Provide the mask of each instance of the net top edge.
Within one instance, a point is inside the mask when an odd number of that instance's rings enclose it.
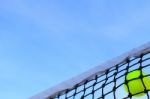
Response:
[[[131,57],[137,57],[142,54],[145,53],[150,52],[150,42],[147,43],[142,45],[136,48],[134,48],[131,50],[121,55],[116,57],[101,64],[77,76],[72,78],[57,85],[42,92],[36,95],[29,98],[30,99],[47,99],[51,97],[53,97],[59,93],[61,92],[62,93],[67,89],[71,89],[77,84],[83,84],[85,81],[90,80],[91,80],[93,76],[97,74],[101,74],[105,72],[108,69],[122,62]]]

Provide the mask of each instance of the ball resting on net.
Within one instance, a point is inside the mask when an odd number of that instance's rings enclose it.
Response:
[[[144,91],[146,90],[150,90],[150,79],[147,75],[147,77],[141,77],[146,75],[146,73],[145,73],[140,70],[136,70],[128,73],[127,72],[126,79],[127,83],[124,84],[124,88],[126,92],[130,93],[132,96],[136,97],[140,97],[145,95]]]

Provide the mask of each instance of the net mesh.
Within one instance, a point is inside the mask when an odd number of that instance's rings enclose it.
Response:
[[[106,71],[106,72],[100,75],[95,75],[92,80],[88,80],[83,84],[78,84],[73,87],[75,88],[64,90],[63,93],[60,93],[52,97],[47,98],[50,99],[150,99],[150,81],[149,82],[145,82],[144,79],[150,79],[150,57],[150,52],[148,52],[143,54],[142,54],[138,57],[130,58],[123,62],[119,64],[118,64],[111,68],[107,70]],[[126,75],[135,71],[140,71],[140,73],[138,77],[134,78],[129,80]],[[139,88],[142,90],[138,91],[136,88],[140,87],[133,84],[133,89],[131,89],[130,88],[129,83],[133,81],[137,81],[137,79],[140,83],[142,88]],[[136,90],[133,94],[132,90],[134,89],[135,90]]]

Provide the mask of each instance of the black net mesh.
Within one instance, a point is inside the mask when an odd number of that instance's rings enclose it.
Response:
[[[150,52],[143,54],[138,57],[134,58],[130,58],[123,62],[107,70],[104,74],[100,75],[95,75],[94,79],[90,80],[87,80],[84,84],[80,85],[82,84],[75,85],[73,89],[68,89],[63,92],[65,93],[61,93],[52,98],[51,96],[49,99],[150,99]],[[131,76],[127,77],[127,74],[135,72]],[[138,74],[136,72],[137,72],[138,70]],[[133,77],[132,77],[133,75],[135,76]]]

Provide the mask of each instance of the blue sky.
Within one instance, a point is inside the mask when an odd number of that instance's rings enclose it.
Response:
[[[149,41],[150,33],[150,0],[126,0],[124,1],[118,0],[53,0],[0,0],[0,69],[0,99],[26,99],[31,96],[41,91],[59,83],[87,70],[103,62],[131,49]]]

